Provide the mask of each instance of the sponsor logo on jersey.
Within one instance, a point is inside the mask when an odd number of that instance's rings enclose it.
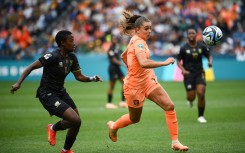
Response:
[[[187,52],[185,53],[190,54],[190,50],[189,49],[185,51]]]

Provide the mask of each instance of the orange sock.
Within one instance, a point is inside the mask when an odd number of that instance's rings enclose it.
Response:
[[[165,111],[166,118],[166,122],[169,130],[170,135],[172,140],[178,140],[178,123],[175,110],[171,111]]]
[[[113,129],[115,130],[119,130],[117,129],[125,127],[133,123],[130,119],[129,114],[126,114],[122,116],[114,123]]]

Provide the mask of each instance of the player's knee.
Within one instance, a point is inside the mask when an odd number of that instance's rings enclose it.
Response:
[[[174,110],[175,107],[173,103],[170,103],[166,106],[165,111],[170,111]]]
[[[81,121],[80,117],[78,116],[79,117],[75,117],[71,120],[73,121],[71,122],[73,127],[80,127],[82,122]]]
[[[134,124],[140,122],[140,118],[130,118],[130,119]]]
[[[190,101],[194,101],[195,100],[195,96],[187,96],[187,100]]]

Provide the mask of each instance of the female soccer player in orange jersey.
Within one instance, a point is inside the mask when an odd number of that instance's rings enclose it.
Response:
[[[178,139],[178,124],[173,102],[163,88],[158,82],[155,74],[153,69],[162,66],[166,66],[175,62],[174,58],[171,57],[164,61],[160,62],[150,60],[150,52],[146,43],[146,41],[150,36],[152,29],[152,25],[150,20],[143,16],[135,15],[127,11],[123,11],[124,19],[120,23],[122,30],[122,34],[128,35],[132,36],[132,37],[126,49],[121,56],[128,69],[128,73],[124,80],[124,94],[128,105],[129,113],[122,116],[115,122],[111,121],[107,123],[109,131],[109,136],[112,141],[115,142],[117,141],[117,133],[118,129],[125,127],[131,124],[138,123],[140,119],[142,112],[145,97],[146,98],[154,102],[162,108],[165,112],[166,117],[166,121],[172,141],[172,145],[171,146],[173,150],[187,151],[188,147],[181,144]]]

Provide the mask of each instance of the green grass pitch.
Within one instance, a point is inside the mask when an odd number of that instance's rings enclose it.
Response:
[[[165,121],[165,117],[163,111],[157,106],[146,99],[140,123],[119,130],[118,135],[119,140],[115,143],[111,142],[109,138],[106,124],[108,120],[115,120],[122,115],[128,112],[126,109],[121,108],[117,110],[107,110],[104,108],[107,98],[107,94],[108,82],[92,83],[66,82],[65,85],[70,95],[74,100],[79,110],[82,120],[82,125],[76,141],[72,149],[77,153],[166,153],[173,152],[170,147],[170,138]],[[208,121],[207,125],[197,123],[197,111],[196,100],[193,108],[189,108],[186,104],[184,87],[181,82],[160,82],[167,91],[174,102],[177,113],[179,124],[179,138],[182,143],[189,146],[189,153],[245,153],[245,81],[216,81],[207,83],[206,100],[207,102],[205,116]],[[22,87],[15,95],[11,95],[9,91],[13,82],[0,82],[0,153],[59,153],[63,145],[66,133],[67,132],[63,131],[57,133],[57,144],[53,147],[48,144],[46,133],[46,125],[49,123],[54,123],[59,120],[56,116],[51,117],[43,107],[35,96],[36,90],[40,82],[27,82],[22,83]],[[114,102],[118,104],[120,100],[120,84],[118,81],[114,94]]]

